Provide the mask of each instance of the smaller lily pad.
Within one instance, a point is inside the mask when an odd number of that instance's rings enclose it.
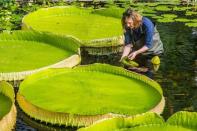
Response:
[[[196,131],[197,129],[197,122],[196,124],[197,118],[197,113],[195,112],[189,112],[181,111],[177,113],[176,113],[170,117],[167,121],[168,122],[164,122],[163,118],[156,114],[152,113],[146,113],[142,115],[138,115],[133,117],[121,118],[120,117],[116,118],[109,119],[98,122],[88,127],[79,129],[79,131],[101,131],[99,130],[106,131],[151,131]]]
[[[164,18],[160,19],[157,19],[158,22],[163,23],[167,23],[174,22],[174,20],[170,18]]]
[[[179,7],[175,6],[173,9],[173,11],[183,11],[191,9],[191,7]]]
[[[162,16],[165,18],[172,18],[172,19],[177,17],[177,15],[173,14],[163,14]]]
[[[178,18],[174,20],[177,22],[190,22],[191,20],[190,19],[182,18]]]
[[[185,23],[186,26],[191,27],[197,27],[197,23]]]
[[[12,103],[10,99],[6,96],[0,93],[0,101],[1,105],[0,112],[0,119],[4,117],[8,112],[9,114],[10,109],[12,105]]]
[[[186,16],[197,15],[197,12],[191,11],[187,11],[185,14]]]
[[[138,67],[140,65],[138,63],[132,60],[130,60],[127,56],[123,58],[121,62],[123,65],[130,67]]]
[[[155,7],[155,10],[160,11],[171,11],[172,9],[167,6],[162,5],[158,5],[160,6]]]

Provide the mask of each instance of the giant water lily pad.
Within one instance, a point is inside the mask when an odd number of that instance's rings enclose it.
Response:
[[[94,65],[83,66],[77,67],[73,69],[52,69],[41,72],[36,74],[29,77],[23,82],[21,84],[17,98],[20,106],[24,111],[32,117],[37,119],[55,124],[72,125],[88,125],[97,120],[104,118],[112,117],[118,115],[123,115],[129,116],[146,112],[151,111],[161,113],[163,109],[164,104],[164,100],[162,96],[162,91],[160,87],[157,83],[150,79],[142,75],[135,73],[127,71],[125,69],[118,67],[102,64],[92,64]]]
[[[1,105],[0,112],[0,119],[7,114],[10,110],[12,103],[12,101],[6,96],[2,94],[0,94],[0,101]]]
[[[71,35],[83,41],[89,41],[97,39],[109,38],[117,36],[119,36],[122,34],[121,23],[119,18],[116,18],[112,16],[104,16],[99,14],[99,12],[97,13],[91,13],[94,11],[91,9],[85,9],[79,8],[72,6],[65,6],[63,7],[55,7],[51,8],[41,9],[35,12],[31,13],[24,17],[23,21],[24,27],[25,28],[32,29],[40,31],[46,31],[51,32],[62,35]]]
[[[79,46],[78,42],[72,38],[68,37],[61,37],[47,33],[32,32],[22,31],[24,32],[18,31],[11,34],[6,33],[0,34],[0,80],[15,80],[24,78],[25,75],[30,74],[34,71],[38,69],[51,67],[66,66],[71,67],[79,63],[79,57],[77,53]]]
[[[9,130],[13,129],[14,125],[16,121],[16,108],[14,104],[14,100],[15,94],[14,96],[14,91],[11,85],[6,82],[2,81],[0,83],[0,130],[3,131],[11,131]]]
[[[113,118],[106,120],[98,122],[88,127],[79,129],[79,131],[158,131],[156,130],[163,131],[193,131],[197,130],[197,113],[195,112],[179,112],[175,114],[168,119],[167,122],[164,122],[163,118],[156,114],[152,113],[146,113],[142,115],[138,115],[133,117],[124,118],[118,117],[120,118]]]

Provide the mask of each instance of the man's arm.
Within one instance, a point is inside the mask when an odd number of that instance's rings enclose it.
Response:
[[[126,46],[125,44],[123,51],[120,61],[126,56],[130,55],[129,54],[132,50],[132,45],[131,44],[127,44]]]
[[[145,45],[143,47],[136,51],[135,51],[128,55],[128,57],[132,60],[139,54],[146,52],[149,48]]]

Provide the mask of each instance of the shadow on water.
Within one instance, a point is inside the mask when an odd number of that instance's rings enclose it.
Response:
[[[164,44],[165,53],[162,59],[161,65],[159,71],[155,74],[153,79],[160,83],[163,89],[164,94],[166,101],[166,105],[164,111],[162,115],[166,119],[174,113],[178,111],[184,110],[189,111],[197,111],[197,57],[196,59],[197,54],[196,50],[197,46],[197,28],[191,28],[187,27],[180,23],[172,23],[168,24],[158,24],[158,29],[160,33],[161,38]],[[32,120],[18,109],[18,118],[16,127],[16,131],[38,131],[36,130],[43,131],[67,131],[76,130],[76,128],[70,128],[66,129],[63,127],[60,128],[49,125],[39,123],[39,121]],[[106,63],[118,66],[120,66],[119,60],[121,54],[113,54],[106,56],[91,56],[84,52],[82,54],[82,64],[101,63]]]

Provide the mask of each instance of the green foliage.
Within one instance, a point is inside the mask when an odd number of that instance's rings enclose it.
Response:
[[[7,0],[9,1],[3,1],[2,5],[1,2],[0,3],[1,4],[0,9],[1,10],[0,15],[0,31],[6,31],[17,30],[21,29],[21,25],[22,17],[29,12],[33,11],[40,7],[40,6],[35,4],[31,5],[20,5],[14,1],[10,0],[11,1]]]

